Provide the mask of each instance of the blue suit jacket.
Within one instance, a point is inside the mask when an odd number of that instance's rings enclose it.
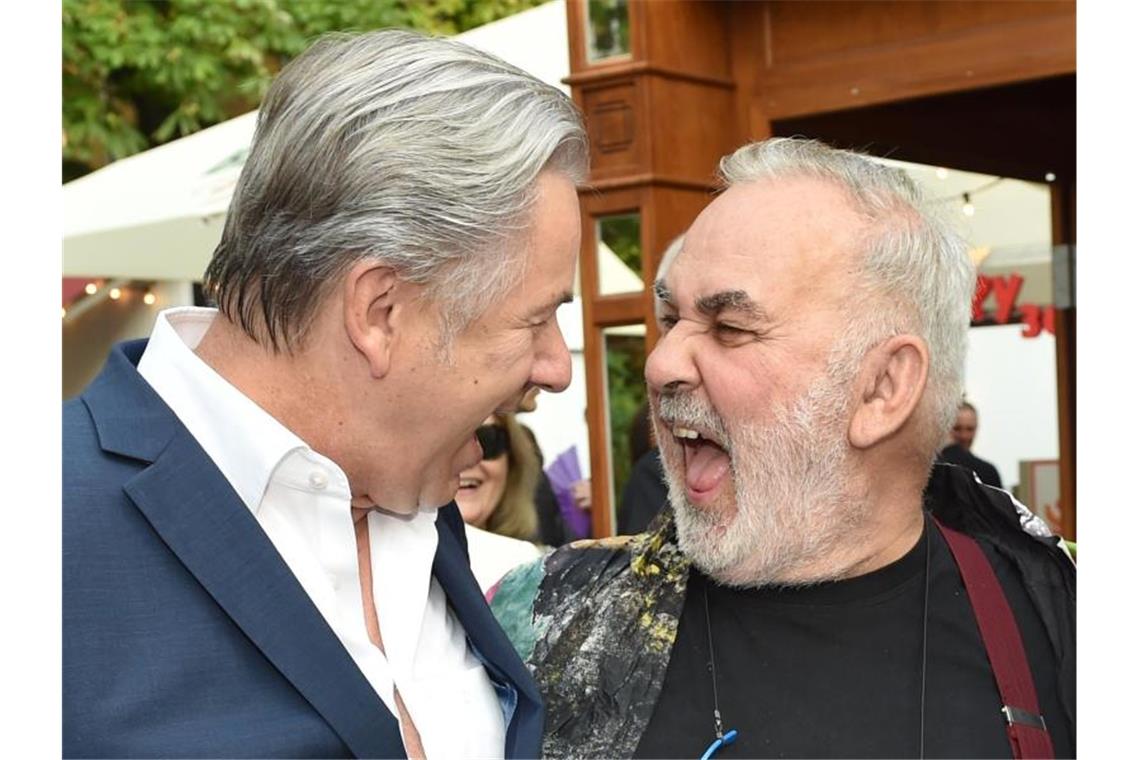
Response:
[[[116,346],[104,370],[79,398],[65,403],[63,420],[63,756],[164,757],[405,757],[398,726],[241,500],[184,426],[136,371],[145,340]],[[457,508],[452,504],[440,510],[433,573],[500,695],[516,704],[506,735],[506,757],[537,757],[544,715],[536,685],[492,616],[469,569],[464,531]]]

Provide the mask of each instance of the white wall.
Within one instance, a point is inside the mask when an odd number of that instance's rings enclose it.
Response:
[[[972,451],[998,468],[1004,485],[1008,488],[1019,481],[1019,460],[1054,459],[1059,456],[1055,346],[1054,336],[1044,332],[1032,339],[1022,338],[1020,324],[972,328],[969,333],[969,347],[966,371],[966,397],[978,410],[978,428]]]

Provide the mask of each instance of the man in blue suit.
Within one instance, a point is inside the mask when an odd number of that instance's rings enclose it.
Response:
[[[64,409],[63,748],[65,756],[298,757],[532,757],[538,754],[544,713],[535,685],[491,615],[469,570],[462,522],[452,501],[460,473],[483,456],[474,431],[494,410],[512,410],[531,387],[560,391],[569,383],[569,355],[554,314],[570,297],[581,230],[575,184],[584,178],[588,150],[578,112],[563,94],[496,58],[455,42],[390,30],[323,39],[283,69],[261,106],[257,130],[204,284],[218,309],[180,308],[160,313],[151,338],[117,346],[97,379]]]

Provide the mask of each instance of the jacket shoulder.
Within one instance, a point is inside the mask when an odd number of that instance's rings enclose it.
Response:
[[[558,597],[555,603],[563,615],[574,617],[588,599],[596,593],[604,593],[607,582],[629,565],[630,536],[597,540],[585,539],[560,547],[551,553],[515,568],[502,578],[490,598],[491,609],[523,660],[530,658],[537,640],[546,634],[551,622],[549,617],[536,615],[536,608],[541,596],[545,598],[552,594]]]

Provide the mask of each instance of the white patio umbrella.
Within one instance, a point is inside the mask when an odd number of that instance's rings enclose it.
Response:
[[[250,113],[115,163],[64,186],[64,234],[63,277],[101,277],[143,280],[199,280],[220,237],[230,199],[255,128],[256,112]],[[560,80],[570,74],[564,0],[554,1],[457,35],[457,39],[500,56],[548,83],[566,90]]]
[[[64,277],[96,276],[159,280],[199,280],[219,239],[229,201],[255,127],[256,112],[251,112],[181,139],[119,161],[64,186]]]

